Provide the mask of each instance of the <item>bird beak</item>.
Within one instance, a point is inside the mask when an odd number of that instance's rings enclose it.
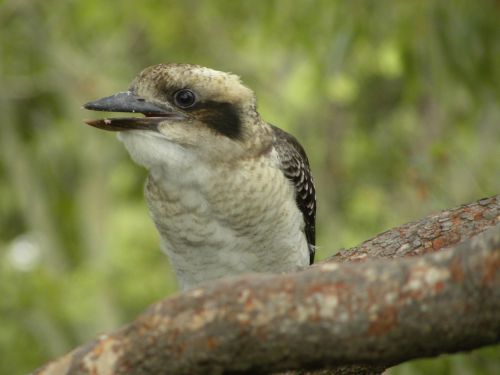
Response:
[[[158,130],[158,124],[166,120],[182,120],[186,119],[186,115],[169,107],[152,103],[130,91],[122,92],[84,104],[83,108],[88,110],[112,112],[141,113],[146,117],[110,118],[91,120],[84,120],[86,124],[102,129],[112,131],[119,131],[136,129],[149,130]]]

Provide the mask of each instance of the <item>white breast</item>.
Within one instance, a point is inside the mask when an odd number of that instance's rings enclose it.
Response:
[[[149,160],[142,160],[143,141],[138,145],[131,139],[122,139],[133,158],[150,169],[150,175],[146,188],[146,196],[151,214],[163,241],[162,247],[169,257],[181,287],[185,289],[206,281],[248,272],[285,272],[294,270],[309,263],[309,254],[304,232],[303,216],[296,205],[292,186],[277,167],[273,156],[262,156],[259,160],[251,159],[232,165],[209,165],[178,146],[158,149],[160,164],[151,159],[151,147],[157,147],[153,137],[147,153]],[[177,161],[169,165],[164,164],[165,159]]]

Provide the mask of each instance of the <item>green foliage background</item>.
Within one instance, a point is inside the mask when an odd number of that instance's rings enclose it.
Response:
[[[262,116],[296,135],[308,151],[316,179],[319,200],[318,227],[319,258],[325,257],[341,247],[350,247],[386,229],[442,209],[500,192],[500,32],[499,1],[256,1],[140,1],[105,2],[101,0],[3,0],[0,9],[0,374],[23,374],[103,332],[109,331],[128,321],[154,301],[175,291],[175,282],[165,257],[158,251],[158,239],[143,202],[142,187],[146,172],[133,164],[115,136],[83,125],[81,119],[94,116],[81,110],[81,103],[125,89],[140,69],[159,62],[189,62],[239,74],[257,93]],[[495,346],[475,352],[410,363],[391,370],[391,374],[500,374],[500,350]]]

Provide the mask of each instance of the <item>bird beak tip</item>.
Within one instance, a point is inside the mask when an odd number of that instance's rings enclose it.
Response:
[[[104,121],[102,120],[89,119],[85,119],[81,121],[88,125],[95,127],[100,123]]]

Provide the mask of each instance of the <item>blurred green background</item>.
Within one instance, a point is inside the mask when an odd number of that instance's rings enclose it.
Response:
[[[3,0],[0,5],[0,374],[23,374],[103,332],[109,331],[132,319],[154,301],[176,291],[175,282],[166,258],[159,252],[158,239],[141,194],[146,171],[134,165],[114,135],[85,126],[81,120],[95,115],[81,110],[82,103],[127,88],[134,75],[146,66],[162,62],[194,63],[239,74],[257,93],[262,117],[297,135],[308,152],[316,179],[318,195],[318,239],[320,260],[340,248],[352,246],[386,229],[443,209],[500,192],[500,3],[496,1],[232,1],[105,1]],[[396,367],[390,374],[500,374],[500,349],[493,347],[465,354],[422,360]]]

